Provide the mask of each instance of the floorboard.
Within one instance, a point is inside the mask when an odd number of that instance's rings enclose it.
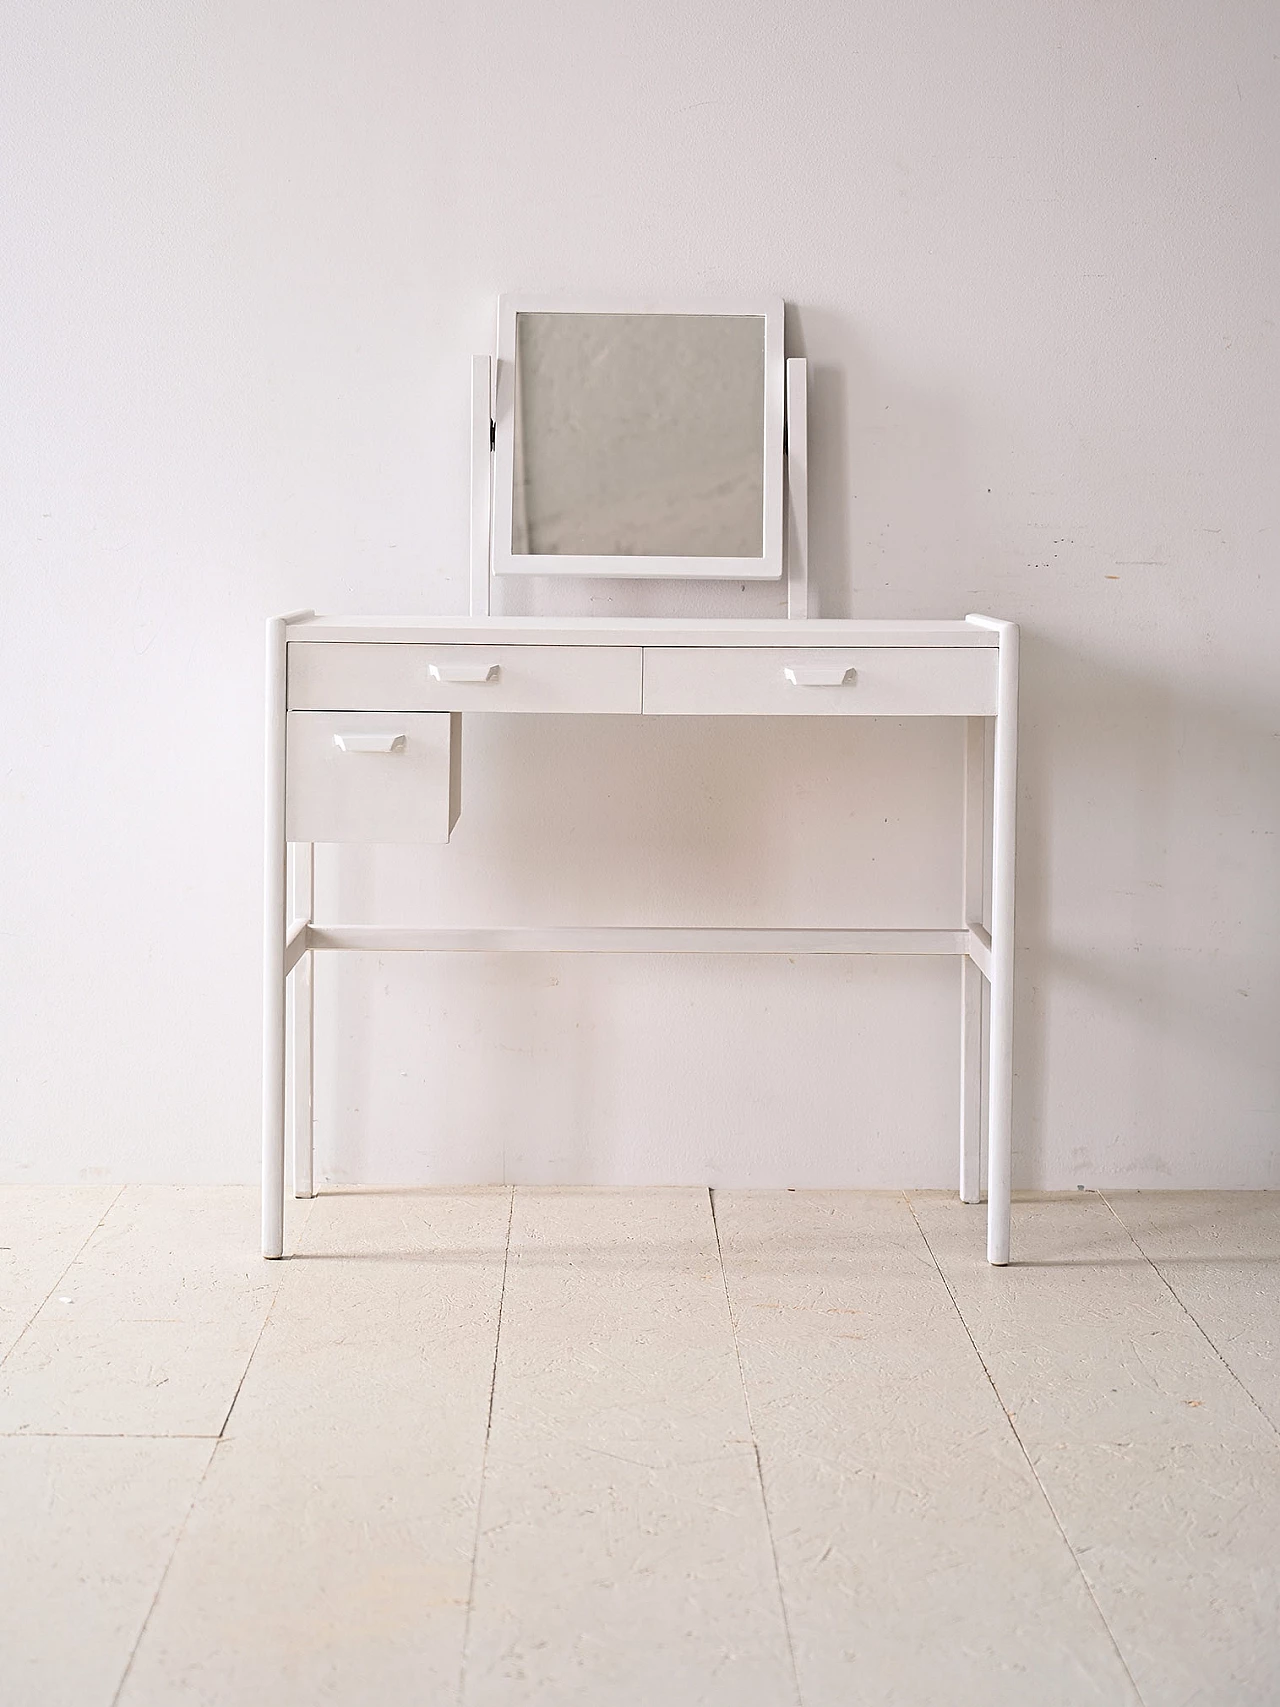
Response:
[[[732,1707],[782,1707],[796,1699],[774,1565],[706,1191],[517,1190],[482,1511],[463,1700],[467,1707],[544,1703],[564,1707],[664,1701]]]
[[[264,1265],[258,1254],[258,1194],[247,1186],[183,1187],[129,1187],[119,1194],[0,1366],[0,1434],[106,1434],[218,1436],[258,1338],[279,1278],[280,1264]]]
[[[1088,1193],[1015,1204],[1018,1263],[1003,1272],[988,1268],[965,1211],[942,1195],[913,1197],[914,1206],[977,1346],[1059,1519],[1147,1707],[1273,1707],[1280,1696],[1280,1550],[1280,1444],[1269,1422],[1101,1197]]]
[[[1107,1195],[1107,1204],[1230,1369],[1280,1432],[1280,1193],[1121,1193]]]
[[[459,1681],[509,1213],[508,1191],[355,1193],[317,1199],[296,1256],[284,1264],[277,1299],[122,1692],[121,1707],[161,1707],[187,1700],[214,1707],[303,1707],[318,1702],[401,1704],[454,1700]]]
[[[289,1207],[291,1259],[267,1265],[257,1255],[257,1194],[250,1188],[0,1189],[0,1698],[6,1707],[422,1707],[653,1707],[934,1707],[1274,1707],[1280,1700],[1280,1387],[1274,1331],[1280,1300],[1280,1194],[1074,1194],[1015,1202],[1015,1264],[996,1271],[984,1262],[984,1212],[941,1193],[541,1189],[343,1191]]]
[[[177,1537],[213,1449],[211,1440],[45,1437],[0,1439],[0,1695],[6,1707],[111,1707],[118,1682],[147,1617]]]
[[[717,1219],[805,1707],[942,1702],[954,1707],[1135,1703],[1137,1696],[902,1195],[901,1194],[716,1192]],[[982,1238],[982,1211],[965,1210],[975,1240]]]
[[[120,1187],[66,1188],[62,1187],[17,1185],[0,1187],[0,1361],[10,1351],[119,1194]]]

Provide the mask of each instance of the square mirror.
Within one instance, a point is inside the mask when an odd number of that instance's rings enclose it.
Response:
[[[785,379],[781,302],[678,307],[574,305],[505,297],[500,302],[495,438],[494,570],[501,574],[768,579],[782,574],[782,433]]]

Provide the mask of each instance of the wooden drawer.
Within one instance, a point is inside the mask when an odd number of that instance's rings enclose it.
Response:
[[[644,711],[648,714],[697,715],[829,715],[934,716],[995,715],[998,655],[995,648],[651,648],[644,648]]]
[[[447,843],[460,808],[461,720],[459,713],[358,713],[346,712],[290,712],[287,717],[286,786],[286,837],[287,841],[349,843]]]
[[[568,646],[554,647],[468,644],[320,643],[291,642],[288,647],[288,705],[291,710],[351,710],[639,713],[641,707],[641,648],[633,647]]]

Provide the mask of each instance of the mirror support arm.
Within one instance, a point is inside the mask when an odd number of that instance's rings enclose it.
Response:
[[[802,620],[810,617],[807,452],[807,364],[805,358],[791,358],[786,361],[785,487],[786,495],[786,571],[788,618]]]
[[[489,616],[491,609],[490,543],[492,499],[492,474],[494,427],[492,400],[494,357],[475,355],[472,359],[471,420],[470,611],[471,616]]]

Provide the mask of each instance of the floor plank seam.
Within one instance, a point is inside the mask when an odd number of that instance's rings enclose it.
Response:
[[[200,1477],[196,1484],[144,1617],[137,1632],[110,1706],[117,1707],[184,1536],[220,1446],[225,1444],[227,1426],[278,1299],[283,1273],[275,1273],[272,1295],[257,1336],[246,1360],[218,1434],[211,1440],[211,1450]],[[310,1216],[310,1205],[298,1232],[299,1238]],[[201,1436],[188,1438],[211,1438]]]
[[[169,1432],[159,1433],[122,1430],[110,1431],[61,1431],[5,1430],[0,1432],[0,1440],[25,1439],[75,1440],[111,1439],[128,1440],[204,1440],[215,1442],[221,1437],[214,1433]]]
[[[58,1275],[46,1294],[33,1311],[8,1349],[0,1358],[0,1368],[6,1362],[24,1338],[26,1334],[62,1284],[127,1188],[122,1185],[117,1190],[62,1271]]]
[[[707,1194],[728,1319],[740,1381],[749,1434],[772,1561],[780,1611],[793,1683],[794,1696],[797,1707],[803,1707],[794,1644],[786,1600],[783,1588],[773,1524],[765,1482],[761,1454],[755,1431],[737,1327],[725,1268],[715,1205],[715,1189],[708,1187]]]
[[[1097,1195],[1130,1241],[1208,1346],[1229,1377],[1241,1390],[1272,1432],[1280,1436],[1280,1428],[1237,1373],[1204,1327],[1153,1258],[1145,1250],[1136,1236],[1104,1193],[1099,1191]]]
[[[118,1707],[129,1676],[169,1574],[216,1455],[221,1439],[214,1439],[203,1470],[193,1490],[146,1611],[140,1623],[109,1707]]]
[[[494,1409],[504,1307],[510,1258],[511,1233],[513,1221],[515,1185],[509,1187],[509,1207],[494,1340],[494,1350],[482,1453],[470,1576],[463,1633],[457,1698],[460,1707],[465,1695],[468,1649],[474,1609],[484,1490]]]
[[[284,1277],[283,1264],[278,1264],[273,1277],[273,1287],[270,1300],[252,1346],[246,1359],[217,1436],[218,1441],[225,1439],[226,1430],[248,1374],[268,1326],[278,1299]],[[298,1239],[305,1228],[306,1219],[298,1232]],[[306,1220],[311,1213],[308,1208]],[[295,1251],[298,1246],[295,1239]]]
[[[942,1193],[683,1192],[595,1193],[509,1187],[503,1254],[496,1247],[500,1189],[482,1202],[297,1203],[287,1247],[297,1266],[258,1264],[248,1202],[108,1185],[97,1191],[15,1197],[13,1331],[26,1351],[4,1363],[0,1502],[20,1543],[0,1568],[0,1650],[23,1699],[127,1707],[196,1694],[209,1704],[411,1701],[642,1707],[676,1698],[739,1707],[839,1707],[859,1699],[985,1707],[1213,1701],[1219,1707],[1276,1707],[1280,1395],[1274,1381],[1280,1194],[1045,1192],[1027,1198],[1023,1261],[994,1271],[982,1260],[981,1215]],[[365,1437],[370,1390],[389,1446]]]
[[[1132,1688],[1134,1700],[1142,1707],[1146,1704],[1116,1636],[1104,1612],[1078,1554],[1067,1533],[1060,1516],[1000,1393],[997,1385],[965,1318],[955,1291],[941,1265],[915,1210],[910,1194],[904,1191],[903,1196],[923,1243],[944,1287],[996,1401],[1057,1530],[1068,1552],[1111,1645],[1117,1660]]]

